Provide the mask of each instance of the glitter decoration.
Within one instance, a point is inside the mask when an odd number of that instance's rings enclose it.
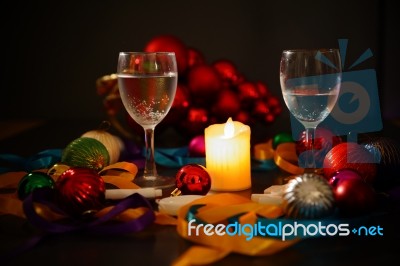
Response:
[[[63,152],[61,160],[65,164],[72,167],[82,167],[92,169],[96,171],[101,171],[104,167],[109,165],[110,158],[107,149],[100,141],[93,138],[81,137],[74,140],[70,143],[66,147]]]
[[[288,186],[283,196],[284,205],[284,210],[287,216],[291,218],[302,219],[313,219],[325,217],[332,212],[334,204],[334,197],[332,189],[327,180],[318,174],[310,173],[306,173],[298,176],[288,182]]]

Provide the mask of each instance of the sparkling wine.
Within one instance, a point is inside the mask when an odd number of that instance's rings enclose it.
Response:
[[[130,115],[136,122],[144,127],[149,126],[155,126],[165,117],[172,105],[176,90],[177,82],[177,75],[173,73],[167,75],[147,76],[140,76],[124,74],[118,74],[118,83],[122,101],[126,109]]]
[[[284,91],[283,94],[284,99],[287,106],[290,111],[301,123],[307,127],[315,127],[327,117],[333,108],[336,102],[338,97],[339,89],[334,89],[326,93],[319,93],[315,94],[306,90],[297,92],[289,91]]]

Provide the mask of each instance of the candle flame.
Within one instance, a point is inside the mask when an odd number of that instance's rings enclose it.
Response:
[[[232,138],[234,135],[234,124],[231,117],[230,116],[226,123],[224,129],[224,136],[227,138]]]

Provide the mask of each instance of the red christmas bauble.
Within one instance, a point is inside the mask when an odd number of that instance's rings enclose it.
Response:
[[[255,84],[255,83],[247,81],[248,82],[244,82],[238,85],[237,88],[239,94],[239,98],[243,105],[249,105],[251,104],[255,101],[260,98],[260,95]]]
[[[280,106],[281,105],[277,97],[273,96],[269,96],[271,97],[268,97],[267,102],[268,106],[272,107],[270,108],[275,108]]]
[[[323,171],[326,178],[329,179],[333,176],[334,173],[342,169],[347,168],[355,170],[358,172],[364,181],[371,184],[374,180],[377,172],[377,166],[374,162],[373,155],[366,149],[361,145],[351,142],[345,142],[337,145],[330,150],[325,157],[323,163]]]
[[[342,169],[341,169],[333,174],[331,178],[328,180],[330,185],[333,187],[336,187],[339,182],[345,179],[362,179],[359,173],[353,169],[349,169],[346,168]]]
[[[159,35],[154,37],[145,45],[144,50],[146,52],[174,52],[176,57],[178,69],[179,74],[183,74],[187,68],[188,60],[187,48],[185,44],[180,39],[175,36],[171,35]]]
[[[333,192],[335,200],[337,206],[341,212],[347,215],[355,215],[365,213],[372,210],[375,206],[376,202],[376,194],[372,186],[363,180],[359,173],[352,169],[348,169],[344,168],[334,173],[329,182],[332,187]]]
[[[190,69],[187,76],[187,84],[191,93],[193,102],[195,102],[203,105],[211,104],[218,94],[221,88],[221,82],[220,78],[214,68],[208,65],[203,64],[201,65],[197,65]]]
[[[227,89],[223,89],[220,93],[216,102],[213,107],[213,112],[215,115],[223,120],[225,120],[236,115],[240,110],[240,102],[239,98],[237,94],[231,90]]]
[[[256,100],[253,106],[252,111],[252,115],[256,116],[255,117],[263,119],[263,118],[270,113],[270,108],[266,102],[266,101],[262,99],[257,99],[259,100]]]
[[[270,96],[270,92],[267,86],[264,82],[259,81],[255,82],[255,83],[257,90],[258,93],[260,97],[264,98],[268,98],[266,97]]]
[[[176,177],[176,187],[180,190],[183,195],[206,195],[209,191],[211,187],[211,179],[209,174],[206,168],[201,165],[195,164],[189,164],[184,166],[177,172]]]
[[[342,142],[341,138],[335,135],[329,130],[325,128],[321,127],[317,127],[314,140],[314,152],[315,156],[316,164],[322,166],[326,155],[333,147]],[[300,136],[298,141],[296,141],[296,152],[298,156],[302,153],[310,149],[311,147],[307,145],[306,134],[304,130]]]
[[[238,121],[244,124],[248,125],[253,124],[253,120],[250,115],[248,111],[242,110],[241,110],[235,115],[233,120]]]
[[[264,120],[267,124],[269,124],[275,121],[275,117],[276,118],[274,114],[270,113],[269,113],[265,115]]]
[[[202,135],[198,135],[193,138],[190,140],[188,148],[190,158],[191,157],[205,157],[205,141],[204,134]]]
[[[162,121],[159,125],[172,125],[177,123],[186,117],[190,104],[190,95],[187,86],[182,83],[178,83],[174,100],[170,110],[167,115]]]
[[[195,66],[196,65],[203,64],[207,63],[206,62],[204,55],[199,50],[192,47],[189,47],[187,51],[188,57],[188,64],[187,62],[188,68],[191,68]]]
[[[220,60],[215,61],[212,65],[219,75],[223,81],[227,81],[229,85],[234,85],[238,84],[239,78],[239,74],[236,67],[232,61],[224,59],[220,59]]]
[[[69,214],[73,216],[82,216],[82,215],[97,211],[104,207],[105,201],[105,183],[99,174],[95,171],[88,168],[71,167],[60,175],[56,182],[57,200],[59,207],[66,211]]]
[[[192,136],[204,134],[204,129],[208,126],[210,122],[209,113],[205,108],[192,107],[188,109],[187,118],[181,122],[182,127],[185,128],[188,133]]]

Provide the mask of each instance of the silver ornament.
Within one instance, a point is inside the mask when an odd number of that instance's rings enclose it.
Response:
[[[313,173],[307,173],[297,176],[288,182],[288,186],[283,195],[283,204],[286,215],[291,218],[302,219],[313,219],[325,217],[332,212],[334,205],[334,197],[332,189],[329,183],[323,176]]]

